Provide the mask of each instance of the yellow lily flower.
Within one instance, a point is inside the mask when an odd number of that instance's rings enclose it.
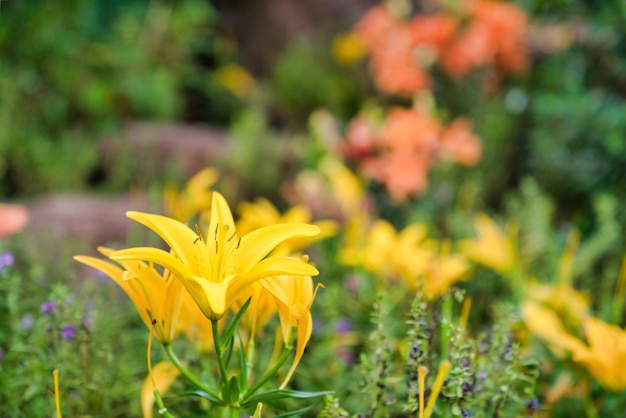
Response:
[[[237,234],[231,211],[224,197],[217,192],[213,192],[211,210],[211,218],[207,234],[203,236],[197,227],[197,233],[190,229],[185,224],[163,216],[132,211],[127,213],[128,217],[148,227],[158,234],[171,247],[171,253],[157,248],[143,247],[124,249],[111,254],[113,260],[145,260],[161,265],[170,271],[180,280],[205,315],[213,321],[222,317],[243,289],[259,279],[270,276],[283,274],[309,276],[319,274],[316,268],[301,260],[289,257],[265,257],[282,242],[294,237],[308,237],[318,235],[319,227],[306,224],[279,224],[258,229],[240,237]]]
[[[251,299],[249,306],[240,323],[243,329],[249,331],[249,339],[252,340],[256,335],[267,323],[277,311],[277,307],[273,297],[259,282],[255,282],[243,290],[233,305],[233,310],[237,312],[250,297]]]
[[[574,361],[583,364],[602,386],[610,390],[619,391],[626,389],[626,338],[626,331],[614,325],[608,324],[594,317],[589,317],[584,320],[584,332],[588,345],[566,331],[559,316],[552,310],[532,301],[525,301],[520,308],[525,323],[531,332],[546,342],[554,353],[561,356],[563,350],[572,353]]]
[[[130,298],[143,321],[149,329],[153,328],[157,340],[162,343],[168,343],[172,341],[176,333],[176,327],[184,291],[182,284],[172,276],[167,269],[162,275],[151,266],[141,261],[119,261],[119,266],[114,263],[90,256],[74,256],[75,260],[101,271],[118,284]],[[98,247],[99,252],[106,256],[113,254],[114,250],[102,247]]]
[[[367,50],[360,37],[356,32],[351,32],[336,37],[333,41],[332,46],[332,55],[335,61],[340,64],[346,66],[354,64],[360,61],[366,54]]]
[[[416,223],[408,226],[399,232],[387,221],[379,219],[374,222],[369,230],[366,248],[346,248],[340,254],[340,260],[344,263],[351,265],[360,265],[370,272],[385,277],[399,277],[409,281],[414,280],[421,274],[427,271],[434,254],[431,241],[425,241],[427,230],[423,225]]]
[[[504,231],[490,218],[484,214],[480,214],[475,219],[474,224],[478,237],[474,239],[468,239],[458,242],[459,250],[469,258],[502,274],[510,272],[514,269],[516,260],[514,244],[511,236]]]
[[[433,299],[438,297],[445,293],[453,284],[467,278],[467,273],[470,269],[470,265],[462,255],[449,253],[449,243],[445,242],[441,244],[440,252],[431,261],[427,271],[423,275],[422,290],[425,297]]]
[[[189,293],[185,290],[184,292],[179,319],[177,322],[176,332],[184,335],[190,341],[196,344],[199,351],[204,352],[210,352],[214,349],[213,334],[211,322],[198,307]],[[221,320],[218,324],[219,329],[221,326]]]
[[[312,335],[313,323],[310,310],[320,284],[314,288],[311,276],[297,277],[282,275],[262,279],[260,282],[267,291],[272,294],[277,305],[281,326],[283,340],[287,345],[292,340],[294,327],[297,329],[297,344],[294,359],[291,367],[280,386],[281,389],[285,387],[293,374],[304,353],[305,347]]]
[[[584,364],[601,385],[610,390],[615,391],[622,391],[626,389],[626,330],[614,325],[608,324],[596,318],[590,317],[584,321],[584,330],[589,347],[582,345],[573,351],[573,355],[574,361]]]
[[[163,395],[175,381],[180,373],[178,369],[172,364],[166,361],[164,361],[157,364],[152,370],[152,376],[148,375],[144,382],[141,392],[141,401],[143,418],[152,418],[153,414],[153,407],[155,402],[154,393],[155,385],[160,394]]]
[[[291,208],[282,215],[274,205],[266,199],[262,198],[258,198],[254,203],[250,202],[243,202],[238,206],[239,218],[236,225],[239,233],[243,234],[262,227],[279,224],[300,223],[311,223],[320,228],[320,234],[313,237],[302,237],[290,239],[280,246],[287,248],[275,251],[286,253],[291,253],[299,251],[316,241],[332,236],[337,232],[337,223],[330,220],[324,220],[312,222],[312,215],[309,209],[302,205],[295,206]]]
[[[194,175],[188,182],[183,190],[179,190],[175,187],[171,185],[167,185],[163,191],[163,202],[165,214],[170,217],[182,222],[188,222],[196,213],[210,209],[211,200],[211,192],[210,188],[215,184],[218,178],[218,171],[213,168],[205,168]]]
[[[564,354],[562,350],[573,351],[584,348],[582,342],[567,332],[559,316],[551,309],[531,300],[526,300],[521,304],[520,309],[523,321],[531,333],[535,335],[545,342],[556,355],[561,356]]]

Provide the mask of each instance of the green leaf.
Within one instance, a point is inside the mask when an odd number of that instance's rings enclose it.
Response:
[[[251,296],[236,314],[230,322],[229,322],[222,335],[222,352],[226,351],[228,344],[230,344],[238,325],[242,317],[247,310],[251,300]]]
[[[239,400],[239,385],[238,381],[237,376],[232,376],[228,383],[222,387],[222,396],[225,402],[229,405],[235,405]]]
[[[270,403],[271,402],[288,398],[293,399],[308,399],[320,397],[335,393],[332,391],[308,392],[282,389],[276,389],[253,396],[244,403],[243,407],[250,407],[255,405],[260,402]]]
[[[294,411],[279,415],[275,418],[299,417],[311,411],[316,407],[317,403],[318,402],[316,402],[307,407]]]
[[[226,406],[225,402],[218,398],[204,391],[200,390],[191,390],[186,392],[175,395],[170,395],[161,397],[164,399],[173,399],[189,397],[190,396],[199,397],[207,400],[218,406]]]
[[[225,347],[226,347],[225,351],[222,352],[222,357],[224,362],[224,366],[227,370],[232,356],[234,345],[234,337],[230,339],[228,343]]]
[[[248,375],[247,370],[246,351],[244,350],[243,341],[239,338],[240,351],[239,349],[240,371],[240,385],[239,389],[240,393],[246,393],[248,388],[247,385]]]

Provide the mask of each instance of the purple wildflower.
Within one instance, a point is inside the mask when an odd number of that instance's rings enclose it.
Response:
[[[28,330],[32,327],[34,323],[34,319],[32,315],[28,314],[26,314],[21,318],[20,325],[23,330]]]
[[[0,272],[1,272],[7,267],[8,267],[12,266],[15,262],[15,258],[13,253],[9,251],[5,251],[5,252],[0,253]]]
[[[347,319],[339,319],[335,324],[335,328],[336,332],[341,333],[343,333],[351,331],[352,327],[351,321]]]
[[[40,309],[43,314],[50,315],[52,314],[56,307],[56,303],[52,300],[48,300],[40,305]]]
[[[69,324],[65,326],[61,332],[61,337],[64,339],[72,339],[75,335],[76,331],[76,327],[72,324]]]

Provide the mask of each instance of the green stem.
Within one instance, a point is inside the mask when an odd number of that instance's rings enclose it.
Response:
[[[185,368],[180,361],[173,351],[171,344],[163,344],[165,351],[169,358],[175,366],[188,381],[198,388],[218,399],[221,399],[221,395],[215,390],[207,386],[198,379]]]
[[[450,341],[450,335],[452,327],[452,316],[453,300],[452,295],[448,294],[443,297],[441,312],[442,310],[442,316],[440,332],[440,360],[448,360]]]
[[[213,335],[214,347],[217,358],[219,368],[221,377],[221,384],[223,385],[227,384],[228,379],[227,378],[227,373],[223,358],[222,359],[223,353],[219,333],[218,324],[216,320],[211,320],[212,334]]]
[[[174,416],[168,412],[164,405],[161,397],[159,392],[156,388],[153,393],[154,393],[155,401],[159,409],[158,410],[159,415],[165,418],[174,418]]]
[[[584,407],[586,413],[588,418],[599,418],[598,410],[597,410],[596,406],[593,401],[593,400],[592,396],[589,389],[589,393],[585,396]]]
[[[242,403],[246,401],[272,377],[276,374],[278,370],[285,362],[289,357],[293,350],[293,346],[290,345],[284,349],[281,355],[274,365],[244,394],[243,398]]]

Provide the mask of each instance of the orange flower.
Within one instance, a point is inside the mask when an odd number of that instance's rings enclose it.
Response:
[[[471,122],[464,118],[457,118],[450,124],[442,134],[440,141],[440,145],[438,154],[442,159],[446,159],[456,161],[461,164],[469,166],[474,165],[480,160],[482,149],[479,138],[474,135],[471,130]]]
[[[369,10],[363,17],[359,23],[357,29],[364,45],[371,49],[376,43],[390,32],[393,28],[397,26],[397,22],[394,16],[393,17],[388,8],[383,5],[378,5]]]
[[[29,214],[28,216],[28,211],[24,206],[9,204],[0,204],[0,238],[9,236],[23,229],[28,222]]]
[[[382,152],[378,158],[372,160],[365,166],[365,170],[368,175],[385,184],[391,196],[398,201],[410,196],[422,193],[427,188],[427,173],[438,148],[438,139],[441,129],[439,122],[423,112],[396,107],[390,111],[387,124],[384,128],[378,143]]]
[[[414,53],[416,44],[411,27],[398,20],[392,15],[387,7],[381,5],[373,8],[365,15],[358,25],[357,29],[363,43],[371,53],[370,68],[377,88],[386,93],[409,96],[417,91],[426,87],[430,84],[430,78],[419,64]]]
[[[399,26],[377,43],[370,60],[370,69],[373,75],[375,83],[378,89],[385,93],[409,96],[418,91],[430,87],[431,78],[418,63],[417,57],[414,51],[416,47],[410,29],[405,26]]]
[[[464,3],[465,11],[470,21],[465,30],[460,33],[443,54],[441,63],[445,71],[455,78],[461,78],[474,68],[485,65],[496,65],[505,72],[520,72],[528,67],[527,39],[528,27],[525,13],[514,5],[491,0],[471,0]]]

